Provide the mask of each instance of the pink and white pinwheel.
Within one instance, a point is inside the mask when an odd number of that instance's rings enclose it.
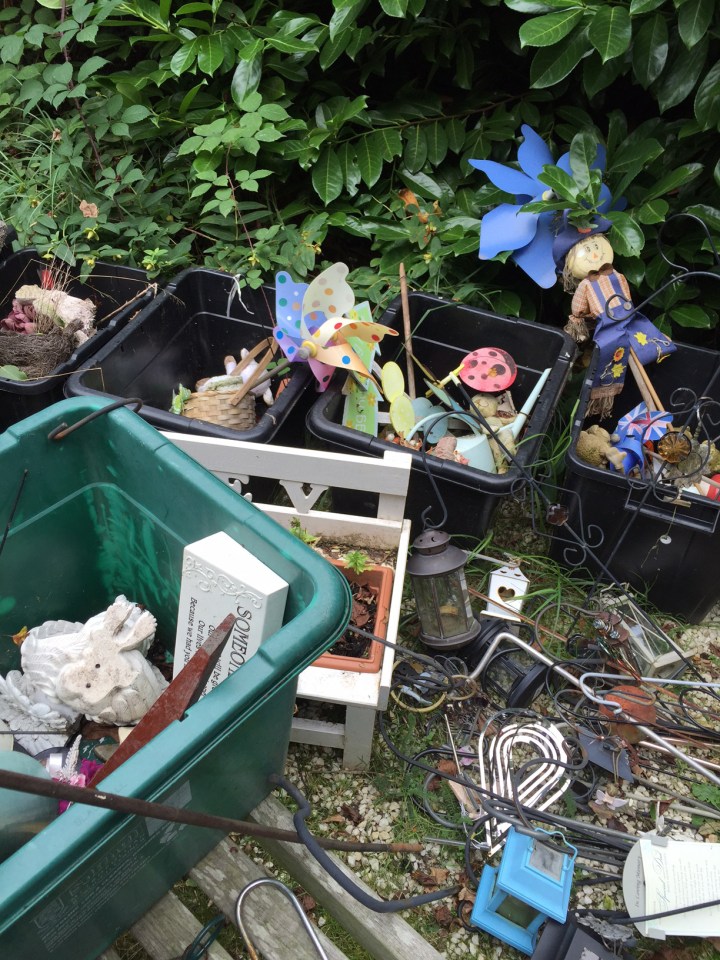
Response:
[[[372,380],[371,374],[352,348],[351,340],[357,339],[367,342],[380,342],[385,334],[398,335],[395,330],[372,321],[368,304],[364,303],[355,307],[354,293],[345,279],[349,271],[344,263],[334,263],[308,284],[294,282],[287,272],[279,272],[276,277],[276,324],[274,335],[282,351],[290,362],[307,362],[317,380],[319,392],[326,390],[335,369],[351,370]]]

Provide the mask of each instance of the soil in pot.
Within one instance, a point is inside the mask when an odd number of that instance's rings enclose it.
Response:
[[[349,581],[353,597],[351,624],[383,638],[386,636],[393,579],[393,570],[385,566],[373,566],[359,574],[345,567],[341,560],[329,558]],[[363,672],[377,672],[381,666],[384,646],[377,641],[371,641],[349,630],[330,649],[314,662],[314,666]]]

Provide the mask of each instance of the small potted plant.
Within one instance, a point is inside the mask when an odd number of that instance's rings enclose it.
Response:
[[[331,563],[339,569],[350,583],[353,599],[350,625],[384,639],[387,633],[394,574],[393,568],[383,564],[374,564],[366,552],[356,549],[349,550],[340,557],[336,557],[318,547],[318,537],[309,536],[296,518],[291,524],[291,530],[300,539],[322,552]],[[378,672],[382,662],[384,645],[376,640],[370,640],[349,628],[332,648],[314,661],[313,666],[366,673]]]

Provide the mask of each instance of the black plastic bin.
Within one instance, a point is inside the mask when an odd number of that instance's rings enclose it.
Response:
[[[154,291],[144,271],[121,265],[98,262],[89,276],[81,283],[78,269],[60,263],[55,266],[72,279],[64,287],[69,294],[84,299],[90,299],[95,303],[97,331],[88,341],[77,348],[68,360],[57,366],[47,378],[24,381],[17,381],[0,378],[0,431],[63,398],[64,376],[75,370],[114,336],[143,305],[152,299]],[[40,272],[53,265],[40,257],[35,249],[25,249],[8,255],[0,260],[0,315],[8,316],[16,290],[23,285],[40,283]]]
[[[576,445],[580,431],[598,420],[584,419],[598,358],[596,351],[584,382],[566,462],[564,501],[569,511],[568,522],[618,580],[646,593],[650,602],[663,611],[694,623],[700,622],[720,599],[720,503],[698,494],[681,492],[679,505],[674,487],[627,479],[624,475],[589,465],[577,456]],[[690,395],[679,387],[690,388],[696,396],[720,401],[720,354],[715,351],[677,343],[677,351],[659,363],[648,366],[646,370],[664,406],[672,412],[675,400],[684,410]],[[600,570],[586,551],[576,545],[561,527],[556,527],[550,554],[561,563],[597,574]],[[622,394],[615,400],[613,416],[600,423],[611,432],[620,418],[642,400],[632,376],[628,372]],[[712,414],[716,425],[709,424],[711,437],[719,431],[717,412]],[[687,418],[678,415],[674,424],[681,426]]]
[[[502,316],[421,293],[410,293],[409,300],[414,355],[439,379],[457,367],[464,356],[480,347],[497,347],[510,353],[519,368],[511,393],[519,410],[545,368],[551,368],[551,373],[533,410],[524,435],[527,439],[519,446],[517,460],[524,467],[532,467],[569,373],[575,345],[561,330],[526,321]],[[431,522],[439,522],[442,511],[428,474],[429,469],[443,499],[448,515],[444,528],[450,533],[482,536],[487,530],[500,499],[509,493],[521,474],[516,466],[501,476],[454,462],[427,456],[424,465],[422,453],[410,450],[413,464],[405,515],[413,521],[414,533],[419,532],[421,515],[427,507],[432,507]],[[406,449],[342,425],[343,399],[340,382],[336,382],[315,402],[308,414],[307,425],[310,432],[329,448],[381,457],[386,450]],[[394,339],[386,338],[381,345],[381,362],[394,359],[405,369],[405,352]],[[381,322],[403,333],[401,302],[397,297],[382,317]],[[373,508],[373,502],[335,502],[336,510],[362,513]],[[417,394],[422,395],[426,387],[416,368]]]
[[[274,323],[270,305],[274,304],[274,289],[266,287],[258,290],[244,288],[239,298],[234,291],[234,278],[226,273],[200,268],[190,268],[180,274],[110,343],[92,357],[91,369],[82,369],[68,380],[66,396],[108,396],[115,399],[138,397],[144,402],[139,415],[159,429],[220,438],[264,443],[272,440],[298,446],[304,438],[304,409],[295,410],[313,378],[306,364],[295,364],[287,385],[270,408],[258,403],[263,411],[255,426],[246,430],[236,430],[170,412],[172,396],[180,384],[191,390],[200,378],[223,374],[223,358],[229,354],[239,359],[241,348],[249,349],[271,334]]]

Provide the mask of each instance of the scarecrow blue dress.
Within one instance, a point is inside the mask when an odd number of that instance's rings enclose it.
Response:
[[[587,415],[609,416],[612,411],[613,399],[622,391],[631,348],[642,365],[660,361],[677,348],[645,315],[634,311],[627,279],[610,264],[605,264],[597,271],[591,271],[578,285],[573,296],[567,330],[578,340],[586,339],[587,322],[595,323],[593,338],[599,349],[599,359]]]

